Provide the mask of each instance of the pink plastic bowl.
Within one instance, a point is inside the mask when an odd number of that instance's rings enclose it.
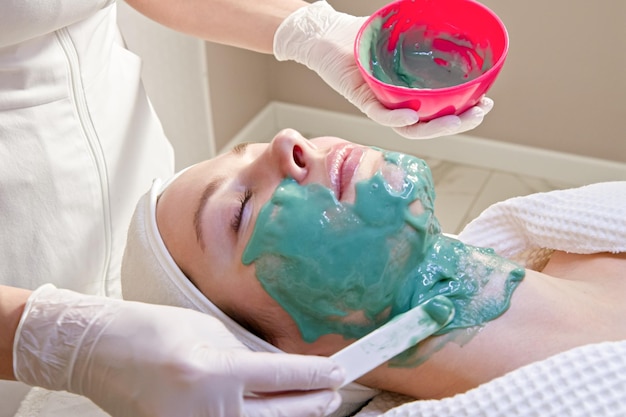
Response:
[[[365,23],[358,32],[354,48],[357,65],[366,81],[380,102],[390,109],[410,108],[419,112],[421,122],[450,114],[459,114],[478,103],[496,79],[506,59],[509,42],[507,31],[501,20],[488,8],[473,0],[400,0],[392,3],[375,12]]]

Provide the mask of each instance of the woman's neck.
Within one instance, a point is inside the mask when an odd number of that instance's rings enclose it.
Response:
[[[558,278],[527,269],[525,278],[513,294],[510,307],[502,316],[485,324],[478,333],[465,344],[456,343],[453,337],[463,337],[465,330],[461,329],[452,334],[435,337],[420,344],[420,349],[428,349],[444,341],[445,345],[431,355],[425,363],[416,367],[381,367],[359,381],[368,386],[402,393],[417,398],[441,398],[466,391],[520,367],[575,347],[608,340],[619,340],[626,337],[626,326],[616,327],[610,324],[617,314],[626,314],[626,307],[615,307],[614,303],[606,303],[612,294],[602,282],[591,282]],[[618,313],[614,308],[622,308]],[[623,285],[620,291],[626,290]]]
[[[436,334],[447,336],[435,339],[439,344],[432,342],[426,346],[422,345],[407,351],[393,360],[392,364],[404,367],[414,367],[425,361],[451,339],[461,343],[474,336],[484,324],[496,319],[508,309],[512,295],[525,274],[525,270],[518,265],[495,254],[493,250],[466,245],[455,239],[441,235],[434,235],[425,247],[424,253],[419,255],[419,264],[408,271],[404,284],[397,296],[391,313],[392,317],[416,307],[435,296],[445,296],[455,307],[453,320]]]

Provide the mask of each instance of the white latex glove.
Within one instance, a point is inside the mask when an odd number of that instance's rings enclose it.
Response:
[[[321,416],[334,410],[340,403],[340,396],[334,389],[343,381],[343,371],[328,358],[270,353],[255,353],[248,350],[215,318],[187,309],[87,296],[45,285],[34,292],[29,299],[16,334],[14,349],[14,369],[17,379],[28,384],[52,390],[63,390],[86,396],[112,416],[117,417],[258,416]]]
[[[389,110],[379,102],[359,72],[354,58],[353,47],[357,32],[368,17],[357,17],[335,11],[326,1],[316,1],[310,5],[299,9],[286,18],[278,28],[274,38],[273,53],[278,60],[292,60],[305,65],[317,73],[328,84],[346,98],[370,118],[381,125],[392,127],[398,134],[411,139],[425,139],[460,133],[477,127],[493,106],[493,101],[484,97],[479,104],[458,116],[453,115],[445,116],[418,124],[419,117],[417,112],[411,109]]]

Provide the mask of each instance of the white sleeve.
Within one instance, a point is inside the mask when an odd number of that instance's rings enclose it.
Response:
[[[77,22],[86,18],[105,7],[111,4],[116,0],[3,0],[0,15],[0,47],[16,44],[59,29]]]
[[[457,238],[470,245],[493,248],[500,255],[518,262],[531,269],[540,264],[542,251],[551,250],[559,250],[582,254],[605,252],[626,252],[626,181],[617,181],[589,185],[572,189],[554,191],[513,198],[490,206],[466,226]]]

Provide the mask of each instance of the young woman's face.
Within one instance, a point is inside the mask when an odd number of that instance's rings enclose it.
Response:
[[[269,331],[271,342],[286,351],[328,355],[349,343],[343,336],[330,334],[319,338],[317,343],[303,343],[299,336],[300,332],[291,316],[265,291],[256,275],[254,263],[243,265],[242,257],[251,238],[261,209],[271,199],[279,185],[288,177],[301,186],[318,184],[327,189],[340,204],[352,205],[356,198],[356,184],[373,176],[387,165],[381,152],[334,137],[325,137],[307,140],[294,130],[287,129],[281,132],[270,142],[240,146],[229,152],[190,168],[168,187],[160,197],[157,208],[157,223],[166,246],[182,270],[211,301],[236,320],[252,321]],[[386,179],[392,187],[401,187],[403,179],[390,172]],[[424,211],[421,202],[416,200],[408,205],[413,214],[418,215]]]

